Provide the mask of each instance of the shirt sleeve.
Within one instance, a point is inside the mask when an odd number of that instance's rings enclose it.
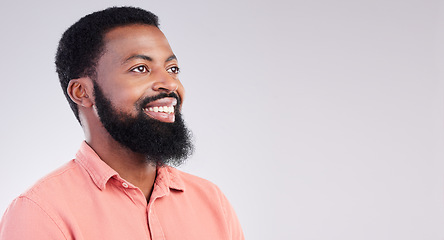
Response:
[[[40,206],[35,202],[27,197],[21,196],[13,201],[5,213],[0,223],[0,240],[12,240],[10,239],[18,240],[27,239],[40,240],[67,239],[53,218]]]
[[[222,192],[221,194],[221,201],[223,205],[226,218],[229,230],[231,236],[231,240],[245,240],[245,239],[240,223],[236,214],[232,206],[226,197]]]

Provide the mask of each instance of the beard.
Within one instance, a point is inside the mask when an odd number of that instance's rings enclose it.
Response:
[[[141,109],[150,102],[166,97],[173,97],[177,99],[177,106],[180,106],[181,99],[174,93],[167,94],[163,92],[156,96],[139,99],[135,104],[136,108],[139,112],[135,117],[114,108],[110,100],[104,96],[103,92],[99,86],[94,82],[94,94],[97,111],[101,122],[112,138],[131,151],[145,155],[146,162],[152,163],[158,166],[170,165],[173,166],[178,166],[184,163],[187,157],[191,155],[194,149],[191,138],[191,133],[186,127],[179,109],[175,109],[175,121],[171,123],[162,122],[151,118]]]

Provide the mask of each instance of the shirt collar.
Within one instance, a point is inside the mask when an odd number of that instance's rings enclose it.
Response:
[[[164,197],[169,195],[172,189],[179,191],[185,191],[185,185],[183,181],[180,176],[180,172],[174,168],[167,166],[157,168],[157,173],[156,180],[154,184],[152,193],[150,201],[153,201],[158,198]]]
[[[178,170],[174,168],[167,166],[163,166],[165,167],[159,167],[157,170],[157,174],[155,184],[156,184],[161,188],[165,190],[169,189],[173,189],[183,191],[185,190],[185,185],[182,179]]]
[[[110,178],[114,176],[118,176],[118,173],[104,162],[100,158],[92,148],[84,141],[83,141],[76,155],[75,161],[79,163],[88,173],[94,182],[100,190],[105,189],[107,183]]]
[[[109,179],[113,177],[118,177],[120,178],[118,173],[104,162],[100,158],[92,148],[84,141],[83,141],[76,155],[75,161],[79,163],[88,173],[93,181],[99,189],[104,190]],[[154,190],[156,190],[157,185],[158,196],[168,195],[171,189],[173,189],[181,191],[185,191],[185,185],[181,177],[180,173],[177,169],[167,166],[157,168],[157,173]]]

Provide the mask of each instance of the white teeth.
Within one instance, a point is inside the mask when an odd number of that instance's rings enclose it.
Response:
[[[151,107],[147,109],[144,109],[149,111],[152,112],[161,112],[170,113],[168,114],[174,113],[174,107],[172,106],[162,106],[158,107]]]

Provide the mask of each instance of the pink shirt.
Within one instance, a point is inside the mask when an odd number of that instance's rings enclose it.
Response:
[[[33,187],[13,201],[5,213],[0,223],[0,239],[32,239],[39,240],[62,239],[91,240],[107,239],[130,240],[148,239],[187,240],[215,240],[244,239],[239,222],[233,209],[226,198],[217,186],[205,180],[170,167],[158,168],[157,176],[149,204],[140,189],[123,179],[111,168],[101,160],[84,141],[74,160],[37,182]]]

